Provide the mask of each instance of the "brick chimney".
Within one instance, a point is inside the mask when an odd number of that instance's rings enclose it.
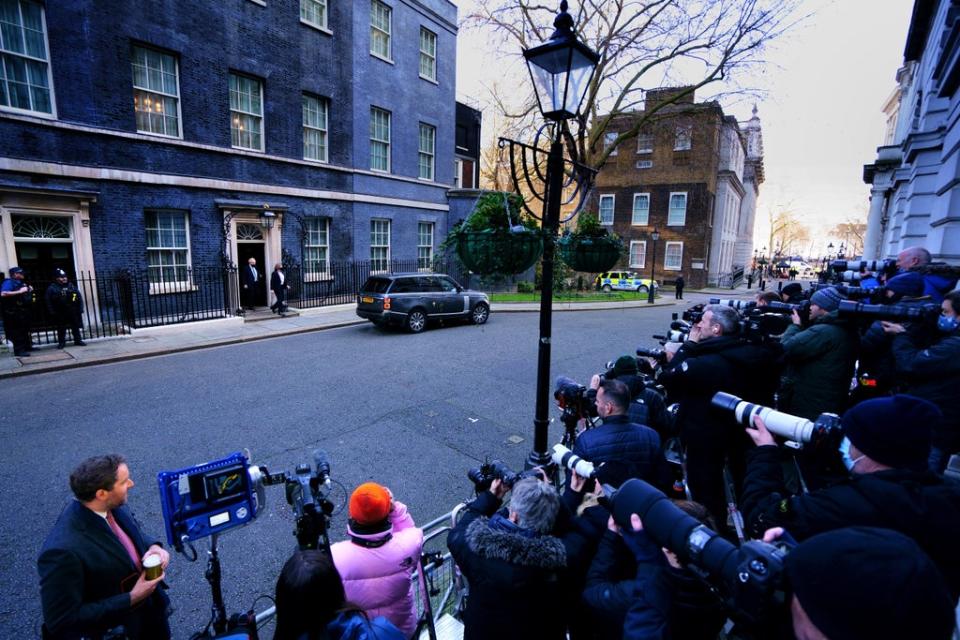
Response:
[[[647,90],[645,97],[645,109],[648,110],[653,108],[659,104],[670,100],[684,91],[692,88],[688,86],[686,87],[667,87]],[[688,94],[673,102],[673,104],[693,104],[695,99],[695,92],[691,90]]]

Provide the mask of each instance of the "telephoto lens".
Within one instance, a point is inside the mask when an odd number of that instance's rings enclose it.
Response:
[[[580,476],[589,479],[595,478],[596,472],[595,466],[590,462],[576,455],[569,449],[561,444],[555,444],[553,448],[552,458],[553,462],[559,466],[567,468],[575,472]]]
[[[734,395],[718,391],[712,398],[712,406],[732,413],[738,423],[746,427],[754,428],[753,417],[759,414],[768,431],[789,441],[801,444],[811,444],[817,447],[824,445],[829,446],[836,446],[842,438],[842,429],[839,416],[831,413],[821,414],[814,423],[804,418],[784,413],[762,405],[747,402]]]

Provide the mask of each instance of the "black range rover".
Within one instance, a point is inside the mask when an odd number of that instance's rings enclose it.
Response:
[[[478,325],[486,323],[490,312],[489,299],[485,293],[465,289],[449,276],[444,274],[422,273],[399,273],[372,276],[365,282],[357,297],[357,315],[373,322],[376,326],[400,325],[415,333],[422,331],[430,320],[467,319]]]

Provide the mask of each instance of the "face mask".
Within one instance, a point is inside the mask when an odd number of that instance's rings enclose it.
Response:
[[[939,316],[937,326],[940,331],[946,333],[951,333],[957,330],[958,326],[960,326],[960,319],[956,316],[948,316],[942,315]]]
[[[862,455],[853,460],[850,456],[849,451],[851,444],[848,438],[844,437],[838,448],[839,451],[842,457],[843,463],[848,472],[852,472],[854,467],[866,455]]]

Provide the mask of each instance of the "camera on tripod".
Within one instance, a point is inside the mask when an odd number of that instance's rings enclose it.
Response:
[[[712,399],[713,406],[733,414],[737,422],[746,427],[754,428],[753,417],[759,415],[770,432],[800,446],[809,445],[815,448],[836,449],[843,437],[840,416],[830,413],[823,413],[814,421],[784,413],[762,405],[747,402],[736,396],[723,392],[717,392]]]

